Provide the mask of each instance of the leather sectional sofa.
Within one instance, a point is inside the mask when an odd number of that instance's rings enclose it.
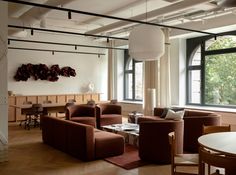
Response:
[[[120,135],[103,131],[96,129],[92,126],[71,121],[66,120],[62,120],[55,117],[46,116],[42,116],[41,119],[42,136],[43,142],[53,147],[69,154],[84,161],[88,161],[113,156],[119,155],[124,153],[124,137]]]
[[[184,122],[184,133],[183,137],[184,143],[183,141],[184,147],[184,151],[188,152],[197,153],[198,151],[198,138],[202,135],[202,131],[203,125],[221,125],[221,120],[219,115],[215,113],[206,111],[194,110],[185,109],[185,113],[183,118]],[[146,121],[150,121],[165,120],[165,119],[161,117],[166,108],[154,108],[154,116],[149,116],[139,117],[138,119],[138,123],[140,123]]]

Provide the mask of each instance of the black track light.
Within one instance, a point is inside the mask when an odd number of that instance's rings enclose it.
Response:
[[[109,43],[109,38],[107,38],[107,43]]]
[[[10,39],[8,39],[8,45],[10,45]]]
[[[68,11],[68,19],[72,19],[71,11]]]
[[[77,45],[75,45],[75,50],[77,50]]]
[[[54,51],[52,51],[52,55],[54,55]]]
[[[34,35],[34,31],[35,30],[31,29],[31,35]]]
[[[215,34],[214,39],[217,40],[217,36]]]
[[[100,58],[100,54],[98,54],[98,58]]]

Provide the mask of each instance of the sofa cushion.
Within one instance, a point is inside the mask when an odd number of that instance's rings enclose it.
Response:
[[[169,109],[165,118],[167,120],[179,120],[183,119],[185,111],[184,110],[175,112],[176,111],[174,111],[170,109]]]
[[[119,155],[124,153],[124,137],[120,135],[108,132],[102,131],[98,132],[96,132],[94,133],[95,141],[95,157],[97,158],[101,158],[113,156]]]
[[[100,123],[100,126],[108,125],[113,124],[121,124],[122,122],[122,116],[118,114],[104,114],[102,115],[101,116],[102,121],[101,119]]]
[[[160,116],[161,118],[165,118],[167,114],[169,109],[170,109],[175,112],[182,111],[185,109],[183,108],[176,107],[172,107],[170,108],[163,108],[163,111],[161,115]]]

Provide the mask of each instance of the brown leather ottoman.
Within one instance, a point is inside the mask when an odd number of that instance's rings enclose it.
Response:
[[[120,135],[103,131],[99,131],[94,133],[95,141],[95,157],[97,158],[101,158],[113,156],[119,155],[124,153],[124,147],[125,149],[124,141],[124,137]]]

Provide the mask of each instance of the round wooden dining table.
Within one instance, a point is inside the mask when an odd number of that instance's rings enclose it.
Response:
[[[227,156],[235,157],[236,159],[236,132],[217,132],[219,133],[214,133],[203,135],[197,139],[200,146]],[[230,170],[226,170],[228,174],[236,174],[236,172],[231,172]],[[236,165],[236,162],[235,163]]]
[[[204,135],[198,138],[198,141],[199,145],[200,145],[211,150],[227,155],[234,156],[236,156],[236,132],[220,132],[216,133],[213,133]]]

